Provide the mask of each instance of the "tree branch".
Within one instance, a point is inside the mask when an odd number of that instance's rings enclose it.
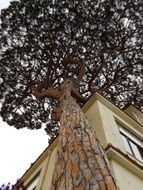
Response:
[[[72,59],[64,59],[63,62],[63,64],[75,64],[79,66],[79,71],[77,75],[77,79],[73,81],[75,86],[77,87],[79,84],[82,78],[85,73],[85,67],[84,63],[78,60]]]
[[[61,91],[58,90],[51,87],[52,88],[49,88],[46,90],[42,92],[40,92],[36,90],[35,91],[33,94],[37,99],[41,100],[47,97],[51,98],[58,99],[60,98],[62,94]]]

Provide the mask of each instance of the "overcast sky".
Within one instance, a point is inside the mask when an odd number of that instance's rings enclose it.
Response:
[[[2,120],[0,117],[0,185],[4,183],[11,182],[9,183],[14,184],[24,173],[36,159],[44,150],[48,145],[48,139],[46,134],[44,130],[32,130],[24,129],[18,130],[14,128],[7,125],[6,123],[2,122]],[[10,0],[0,0],[0,9],[5,8],[9,5]]]

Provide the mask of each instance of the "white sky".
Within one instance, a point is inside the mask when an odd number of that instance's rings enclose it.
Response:
[[[48,145],[48,138],[44,130],[32,130],[24,129],[18,130],[13,127],[8,126],[6,123],[2,122],[2,120],[0,117],[0,185],[4,183],[11,182],[9,183],[14,184],[18,178],[20,178],[30,166],[36,159],[44,150]],[[9,5],[10,0],[0,0],[0,9],[5,8]]]
[[[8,7],[10,0],[0,0],[0,9]]]

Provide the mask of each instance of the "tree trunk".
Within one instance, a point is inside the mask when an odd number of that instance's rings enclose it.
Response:
[[[81,109],[76,102],[70,95],[69,89],[66,89],[65,93],[62,98],[61,105],[61,112],[60,127],[59,142],[56,159],[55,167],[51,189],[52,190],[116,190],[118,189],[116,185],[115,181],[111,173],[110,166],[105,154],[96,137],[95,133],[90,125]]]

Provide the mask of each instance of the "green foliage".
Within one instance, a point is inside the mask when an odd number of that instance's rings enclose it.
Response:
[[[143,51],[142,47],[143,35],[142,22],[143,16],[141,11],[143,7],[142,1],[136,0],[105,0],[101,1],[95,0],[86,0],[80,1],[74,0],[70,1],[66,0],[23,0],[19,1],[12,1],[9,7],[1,12],[1,22],[0,39],[1,43],[0,68],[0,97],[2,104],[1,111],[1,115],[8,124],[14,126],[19,129],[25,127],[32,129],[37,129],[44,127],[50,136],[54,138],[58,131],[58,126],[54,122],[50,120],[50,115],[52,107],[57,103],[50,99],[46,99],[41,102],[37,101],[32,94],[35,88],[31,81],[44,81],[47,74],[53,87],[58,88],[65,78],[75,78],[74,66],[70,67],[70,73],[68,66],[63,65],[62,62],[65,58],[81,60],[86,65],[86,72],[78,90],[83,96],[88,97],[95,91],[99,91],[109,99],[121,107],[128,103],[132,103],[141,108],[143,107],[142,99],[143,69],[142,63],[143,57]]]

